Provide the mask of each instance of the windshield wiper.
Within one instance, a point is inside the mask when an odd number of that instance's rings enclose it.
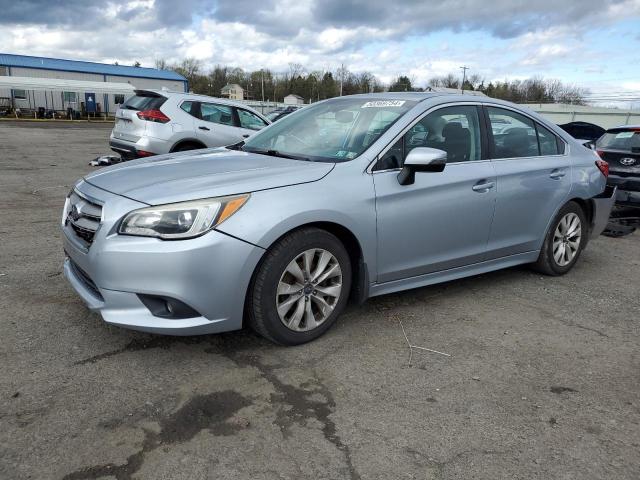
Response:
[[[301,156],[284,153],[273,149],[250,149],[252,150],[243,149],[246,151],[259,154],[277,157],[290,159],[310,161],[308,157]]]

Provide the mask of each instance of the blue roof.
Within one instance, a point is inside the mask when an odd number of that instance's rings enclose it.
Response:
[[[107,64],[92,62],[29,56],[0,53],[0,66],[4,66],[66,71],[118,76],[170,80],[174,80],[186,82],[185,78],[176,72],[172,71],[149,68]]]

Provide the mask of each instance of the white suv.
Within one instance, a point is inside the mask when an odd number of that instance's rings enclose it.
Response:
[[[110,136],[110,147],[126,160],[141,157],[202,148],[225,146],[240,142],[271,123],[267,118],[245,105],[223,99],[199,95],[159,90],[136,90],[135,95],[122,104],[116,113],[115,125]]]

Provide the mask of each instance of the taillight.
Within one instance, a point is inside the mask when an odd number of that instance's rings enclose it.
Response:
[[[147,151],[141,150],[137,150],[136,152],[139,158],[140,157],[145,157],[154,156],[155,154],[155,153]]]
[[[146,110],[137,112],[137,115],[139,119],[160,123],[166,123],[170,121],[170,118],[166,116],[163,112],[157,109],[150,110]]]
[[[596,160],[595,164],[604,176],[607,177],[609,176],[609,166],[608,162],[605,161],[600,159],[601,160]]]
[[[596,150],[596,154],[601,158],[604,158],[604,151],[600,150]]]

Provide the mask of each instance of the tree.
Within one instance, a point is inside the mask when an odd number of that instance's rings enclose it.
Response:
[[[154,63],[155,64],[155,68],[161,70],[165,70],[169,69],[169,65],[167,63],[165,59],[156,59]]]
[[[137,67],[141,67],[141,63],[139,61],[135,61],[134,65],[132,66]]]
[[[394,92],[409,91],[413,91],[412,83],[408,76],[402,76],[397,77],[395,81],[389,86],[389,91]]]

